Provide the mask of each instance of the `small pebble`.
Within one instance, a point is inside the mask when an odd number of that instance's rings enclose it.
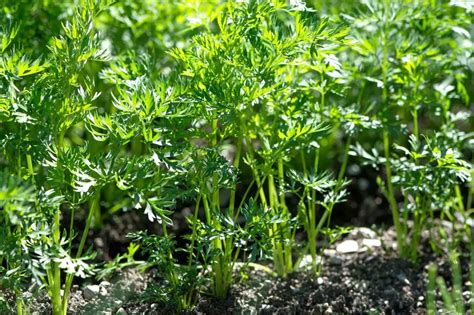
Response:
[[[115,314],[118,315],[127,315],[127,313],[124,308],[120,307],[122,308],[119,308]]]
[[[359,246],[357,242],[353,240],[347,240],[340,243],[336,246],[336,251],[340,253],[351,253],[358,252],[359,250]]]
[[[356,238],[369,238],[373,239],[377,237],[377,236],[376,232],[366,227],[357,227],[359,228],[355,228],[350,231],[349,235]]]
[[[336,253],[336,250],[332,249],[325,249],[323,253],[324,253],[324,255],[328,256],[328,257],[336,255],[337,251]]]
[[[83,291],[83,295],[86,300],[94,299],[94,298],[98,297],[99,293],[100,293],[101,289],[99,285],[89,285],[85,287]]]
[[[362,242],[362,244],[368,247],[372,248],[377,247],[381,247],[382,244],[380,240],[378,239],[363,239]]]

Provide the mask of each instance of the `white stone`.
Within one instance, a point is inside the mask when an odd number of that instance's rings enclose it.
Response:
[[[127,315],[127,312],[123,309],[125,308],[120,307],[122,308],[119,308],[115,314],[118,315]]]
[[[83,293],[84,298],[87,300],[93,299],[98,297],[101,290],[101,287],[98,285],[89,285],[84,288]]]
[[[106,288],[101,286],[100,287],[99,295],[103,297],[107,296],[108,292]]]
[[[358,252],[359,250],[359,246],[357,242],[353,240],[347,240],[340,243],[336,246],[336,251],[340,253],[351,253]]]
[[[376,238],[377,236],[376,232],[369,228],[365,227],[356,227],[358,228],[354,228],[350,231],[349,235],[355,238]]]
[[[303,268],[310,268],[312,265],[312,259],[311,255],[305,255],[301,261],[300,263],[300,267]],[[321,258],[320,256],[316,256],[316,264],[320,264],[321,262]]]
[[[378,239],[363,239],[362,241],[362,245],[366,246],[370,248],[377,247],[381,247],[382,245],[381,241]]]
[[[336,250],[330,249],[325,249],[323,253],[325,253],[323,254],[329,257],[336,255],[337,251],[336,253]]]

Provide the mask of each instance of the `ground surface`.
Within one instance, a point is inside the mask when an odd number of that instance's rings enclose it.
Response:
[[[425,308],[426,268],[429,263],[436,263],[442,275],[449,275],[449,264],[445,261],[429,254],[429,251],[421,251],[422,257],[420,264],[416,265],[397,258],[394,252],[394,234],[391,229],[380,234],[366,228],[358,228],[324,252],[324,265],[320,276],[315,276],[309,271],[300,271],[290,275],[287,279],[279,279],[259,269],[250,267],[247,271],[248,279],[244,281],[236,281],[229,298],[221,301],[202,295],[197,306],[190,314],[373,314],[426,314]],[[128,269],[99,284],[84,284],[80,287],[76,286],[70,300],[70,312],[76,314],[170,314],[170,310],[164,305],[142,301],[139,296],[150,282],[155,281],[150,273],[143,274],[133,269]],[[49,314],[48,299],[39,299],[34,305],[34,310],[39,314]],[[303,265],[311,263],[304,260]]]

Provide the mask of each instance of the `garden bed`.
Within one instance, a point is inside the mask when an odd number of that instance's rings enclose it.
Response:
[[[122,0],[95,0],[33,1],[6,1],[0,13],[0,314],[143,314],[196,313],[203,314],[376,313],[395,314],[474,313],[474,201],[474,135],[473,131],[474,70],[474,5],[468,1],[210,0]]]
[[[268,272],[267,265],[251,265],[244,268],[235,268],[236,281],[228,298],[221,300],[202,294],[195,308],[186,314],[357,314],[426,314],[426,297],[428,277],[428,265],[437,264],[439,274],[449,279],[451,272],[449,261],[441,256],[433,253],[428,243],[429,239],[424,239],[422,253],[418,264],[398,258],[394,230],[377,231],[367,228],[354,228],[345,238],[338,241],[325,251],[322,257],[324,262],[321,274],[315,275],[310,268],[310,256],[301,263],[301,270],[291,274],[285,279],[278,278]],[[69,310],[71,314],[169,314],[175,312],[169,306],[154,302],[143,301],[143,294],[147,286],[154,284],[160,285],[161,280],[155,270],[142,272],[134,268],[126,268],[108,279],[94,283],[86,282],[79,286],[74,286],[70,299]],[[33,302],[33,314],[49,314],[51,311],[48,297]],[[466,289],[463,294],[467,305],[470,298],[468,272],[464,272],[463,283]],[[461,260],[463,270],[469,269],[467,260]],[[437,302],[441,308],[441,298],[438,294]]]

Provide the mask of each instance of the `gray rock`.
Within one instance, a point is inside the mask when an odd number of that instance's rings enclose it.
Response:
[[[87,300],[93,299],[99,297],[99,294],[101,290],[101,287],[98,285],[89,285],[84,288],[83,293],[84,298]]]
[[[333,265],[342,265],[343,261],[343,258],[339,257],[341,256],[334,255],[329,257],[329,262]]]

